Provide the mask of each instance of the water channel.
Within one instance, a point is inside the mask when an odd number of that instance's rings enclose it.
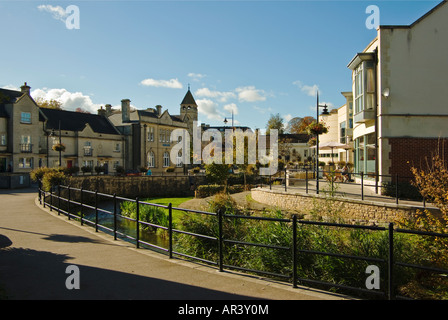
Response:
[[[98,230],[104,232],[113,236],[114,222],[114,205],[113,201],[102,201],[98,203]],[[133,243],[135,243],[136,233],[136,222],[125,218],[121,216],[120,203],[122,202],[117,200],[117,238]],[[168,248],[169,243],[168,238],[160,235],[155,232],[147,230],[143,230],[140,227],[139,238],[140,240],[160,247]],[[88,220],[92,223],[83,222],[94,227],[96,216],[95,210],[90,208],[83,208],[83,215],[84,219]],[[109,213],[102,211],[103,210],[108,211]],[[79,212],[78,208],[77,212]]]

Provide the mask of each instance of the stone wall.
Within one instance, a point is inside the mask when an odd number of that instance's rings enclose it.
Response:
[[[317,215],[321,216],[325,219],[337,218],[341,218],[347,223],[358,223],[370,225],[377,224],[382,224],[412,217],[416,212],[418,208],[409,206],[358,200],[342,198],[337,197],[330,200],[321,195],[301,194],[296,194],[279,191],[267,190],[258,188],[252,189],[251,194],[252,198],[256,201],[290,211],[295,212],[300,215],[304,215],[305,219],[311,219],[310,213],[312,210],[317,211]],[[329,207],[331,212],[336,212],[335,216],[331,217],[327,216],[324,212],[328,212]]]
[[[194,196],[194,187],[203,183],[205,176],[128,176],[124,177],[101,175],[99,176],[86,176],[70,177],[69,184],[71,187],[93,191],[97,190],[98,192],[108,194],[116,194],[117,196],[133,198],[138,197],[142,198],[151,197],[167,197],[190,196]]]

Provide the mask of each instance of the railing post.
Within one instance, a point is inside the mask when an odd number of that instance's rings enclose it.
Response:
[[[58,208],[57,212],[58,210],[58,215],[60,215],[60,186],[58,183]]]
[[[67,212],[68,220],[70,220],[70,206],[71,198],[70,189],[70,185],[68,185],[68,201]]]
[[[396,182],[395,190],[396,196],[396,203],[397,205],[399,201],[398,198],[399,198],[398,195],[398,174],[396,174],[395,182]]]
[[[114,235],[114,240],[117,240],[117,206],[116,199],[116,195],[114,192],[113,196],[114,202],[114,231],[113,229]]]
[[[223,270],[223,229],[222,222],[223,224],[222,215],[221,209],[217,211],[218,219],[218,239],[219,259],[219,271],[222,272]]]
[[[43,190],[43,208],[47,207],[46,206],[46,192],[47,191]]]
[[[169,240],[169,258],[172,259],[173,257],[173,236],[172,217],[172,203],[169,203],[168,207],[169,219]]]
[[[99,191],[95,190],[95,231],[98,232],[98,192]]]
[[[80,206],[81,204],[80,213],[80,223],[82,227],[83,223],[83,189],[81,186],[80,193],[81,191],[80,200]]]
[[[270,190],[272,190],[272,186],[271,175],[269,175],[269,182]]]
[[[41,183],[39,179],[38,182],[38,194],[39,202],[42,206],[41,188]]]
[[[306,192],[308,195],[308,168],[306,168],[305,171],[306,177],[305,175],[306,185]]]
[[[364,174],[365,173],[361,172],[361,199],[364,200],[364,188],[363,190],[364,184]]]
[[[287,177],[287,169],[286,166],[284,170],[285,172],[284,171],[285,179],[285,192],[287,192],[287,182],[288,184]]]
[[[140,198],[136,197],[136,247],[138,250],[139,246],[139,199]]]
[[[292,278],[293,288],[297,288],[297,216],[295,213],[292,217],[293,221],[292,226],[293,230],[292,249],[292,255],[293,263],[292,268],[293,266],[292,274]]]
[[[52,190],[52,186],[50,186],[50,211],[52,211],[53,201]]]
[[[394,255],[394,249],[393,228],[393,223],[389,223],[389,247],[388,276],[388,293],[389,301],[393,299],[393,273],[394,259],[393,261]]]

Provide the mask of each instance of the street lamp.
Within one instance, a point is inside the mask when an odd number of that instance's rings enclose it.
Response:
[[[319,133],[316,133],[316,193],[319,194]],[[316,120],[318,124],[319,122],[319,108],[323,108],[324,109],[321,115],[324,116],[330,115],[329,114],[326,103],[325,105],[319,105],[319,94],[317,91],[317,95],[316,114]]]
[[[59,145],[63,144],[61,142],[61,128],[60,119],[59,122]],[[63,149],[59,148],[59,167],[61,167],[62,166],[61,155],[62,150]],[[55,131],[53,128],[52,131],[50,135],[50,136],[55,137],[56,137]]]

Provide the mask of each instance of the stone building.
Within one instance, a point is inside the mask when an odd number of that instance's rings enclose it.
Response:
[[[183,165],[180,153],[175,159],[171,159],[170,150],[176,142],[170,142],[171,132],[176,129],[186,129],[192,137],[194,123],[198,121],[198,106],[189,88],[181,103],[178,115],[171,115],[168,110],[163,110],[161,105],[156,105],[155,108],[149,108],[145,110],[131,110],[130,99],[123,99],[121,102],[121,110],[114,112],[110,105],[106,105],[106,109],[103,111],[109,119],[123,135],[125,140],[125,161],[124,165],[126,170],[138,170],[143,167],[148,168],[155,174],[165,172],[167,168],[171,168],[176,172],[180,173],[186,171],[187,167]]]
[[[0,172],[8,171],[14,173],[28,173],[34,168],[43,166],[52,167],[77,167],[88,166],[92,169],[96,166],[104,166],[106,172],[115,172],[116,167],[123,164],[123,143],[121,134],[104,115],[99,115],[52,109],[40,108],[30,95],[30,88],[25,82],[20,91],[0,89]],[[53,146],[61,142],[66,150],[60,152],[53,150]]]

